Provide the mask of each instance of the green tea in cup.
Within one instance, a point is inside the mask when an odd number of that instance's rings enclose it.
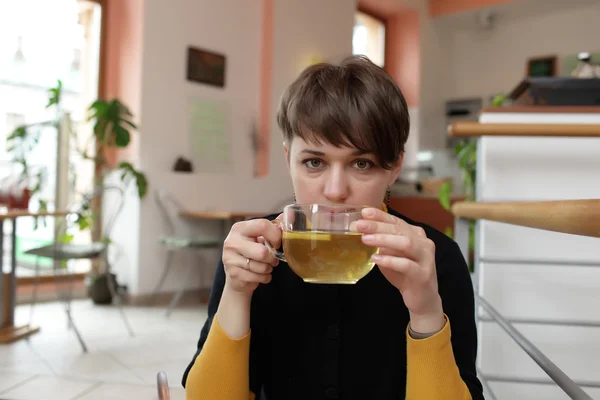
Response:
[[[353,284],[369,273],[375,264],[370,257],[378,251],[376,247],[365,245],[362,241],[362,234],[354,229],[355,222],[362,218],[362,210],[365,206],[357,206],[339,205],[333,206],[313,204],[307,205],[292,204],[285,207],[282,220],[272,221],[282,228],[283,254],[266,244],[270,251],[279,259],[287,263],[294,272],[306,282],[315,283],[342,284]]]

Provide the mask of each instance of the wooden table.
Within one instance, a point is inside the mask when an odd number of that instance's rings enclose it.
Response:
[[[14,326],[14,313],[16,301],[16,241],[17,219],[21,217],[52,217],[65,216],[69,213],[65,211],[45,212],[32,212],[28,210],[14,209],[4,209],[0,211],[0,256],[2,260],[0,266],[0,343],[10,343],[31,335],[39,331],[40,327],[26,325],[20,326]],[[10,273],[4,274],[3,256],[4,252],[4,222],[7,220],[12,221],[11,247],[11,256]]]

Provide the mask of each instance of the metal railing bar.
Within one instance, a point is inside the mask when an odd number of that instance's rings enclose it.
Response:
[[[536,265],[559,266],[569,266],[592,267],[600,267],[600,262],[585,261],[563,260],[542,260],[520,259],[487,258],[481,256],[480,261],[481,263],[498,264],[515,264]]]
[[[505,320],[510,323],[527,324],[553,325],[564,326],[589,327],[600,327],[600,321],[571,320],[563,320],[541,319],[524,318],[520,317],[516,317],[506,318],[505,316]],[[489,316],[485,315],[479,315],[478,317],[480,321],[487,322],[497,322]]]
[[[497,311],[482,297],[475,293],[476,300],[505,331],[546,373],[566,394],[573,399],[582,400],[592,400],[592,398],[577,385],[570,378],[536,347],[516,329]]]
[[[554,381],[550,379],[538,378],[526,378],[514,376],[507,376],[491,374],[483,374],[481,375],[486,381],[497,382],[520,383],[529,384],[534,384],[555,385]],[[577,380],[573,382],[579,386],[583,387],[594,388],[600,388],[600,382],[594,381]],[[590,397],[585,397],[586,399]]]

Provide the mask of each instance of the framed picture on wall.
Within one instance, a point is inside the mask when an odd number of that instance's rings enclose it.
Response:
[[[549,77],[556,76],[557,70],[557,56],[547,56],[545,57],[540,57],[532,58],[527,61],[526,77]]]
[[[224,55],[214,52],[193,47],[188,47],[187,58],[187,80],[193,82],[202,83],[219,87],[225,87],[225,80],[226,58]]]

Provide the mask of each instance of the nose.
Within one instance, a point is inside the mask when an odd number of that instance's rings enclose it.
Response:
[[[324,191],[324,196],[332,203],[344,203],[349,195],[349,186],[345,171],[343,166],[334,166],[329,169]]]

